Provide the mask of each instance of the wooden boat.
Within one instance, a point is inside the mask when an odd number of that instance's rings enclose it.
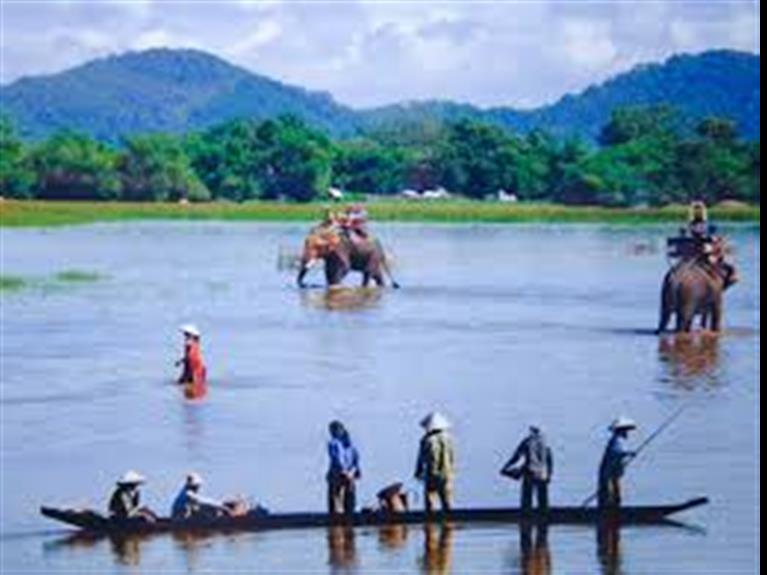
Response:
[[[525,521],[550,524],[597,524],[608,520],[622,525],[674,523],[667,518],[673,515],[708,503],[708,498],[702,497],[677,504],[652,506],[627,506],[607,514],[594,507],[551,507],[546,514],[534,511],[525,515],[519,508],[460,508],[445,512],[428,513],[421,511],[409,511],[400,513],[360,512],[350,516],[332,516],[325,513],[270,513],[260,510],[235,517],[221,517],[197,518],[179,521],[168,518],[161,518],[151,523],[140,520],[116,520],[90,510],[63,509],[41,506],[41,513],[47,517],[92,533],[107,534],[132,534],[205,531],[252,531],[278,529],[328,527],[340,525],[357,526],[372,526],[440,522],[471,523],[520,523]]]

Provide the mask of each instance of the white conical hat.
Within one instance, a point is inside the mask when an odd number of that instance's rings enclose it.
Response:
[[[432,412],[421,420],[420,425],[428,432],[445,430],[449,428],[450,426],[449,422],[445,416],[438,412]]]
[[[118,484],[122,484],[126,485],[131,484],[140,484],[146,481],[145,477],[139,473],[133,470],[128,470],[117,482]]]
[[[194,336],[200,338],[201,334],[198,328],[193,324],[189,323],[183,325],[179,328],[182,333]]]
[[[636,429],[637,425],[633,420],[625,416],[619,416],[612,422],[609,428],[612,432],[620,429]]]
[[[203,485],[203,480],[200,474],[194,472],[190,472],[186,478],[186,483],[191,486],[198,486],[198,487]]]

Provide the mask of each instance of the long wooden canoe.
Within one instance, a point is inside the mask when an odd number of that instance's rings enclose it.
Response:
[[[348,517],[329,515],[325,513],[271,513],[256,511],[237,517],[199,518],[180,521],[162,518],[152,523],[135,520],[115,520],[90,510],[63,509],[41,506],[41,513],[47,517],[92,533],[114,534],[151,533],[197,531],[251,531],[294,528],[326,527],[338,525],[367,526],[406,524],[416,524],[446,521],[460,523],[519,523],[525,521],[552,524],[597,524],[601,521],[610,521],[622,524],[662,524],[668,522],[671,515],[707,504],[709,499],[702,497],[677,504],[653,506],[627,506],[610,513],[605,513],[594,507],[551,507],[545,515],[538,512],[523,514],[519,508],[462,508],[429,514],[422,511],[411,511],[400,513],[360,512]]]

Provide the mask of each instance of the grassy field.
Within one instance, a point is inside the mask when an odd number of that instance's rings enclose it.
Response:
[[[315,221],[320,219],[327,203],[294,204],[277,202],[251,202],[243,204],[215,203],[193,204],[17,201],[5,200],[0,203],[0,227],[49,226],[132,220],[214,220],[237,221]],[[372,221],[488,223],[563,222],[647,223],[684,221],[688,209],[684,206],[669,206],[661,208],[626,208],[576,207],[548,204],[478,202],[466,200],[424,201],[387,200],[367,203]],[[737,221],[760,222],[760,207],[732,203],[713,207],[710,211],[710,218],[717,221]]]

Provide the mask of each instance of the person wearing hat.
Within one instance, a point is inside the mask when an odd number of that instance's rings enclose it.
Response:
[[[200,342],[201,334],[198,328],[192,324],[186,324],[181,326],[180,330],[184,337],[184,350],[183,357],[176,362],[176,366],[182,366],[182,372],[178,380],[178,384],[187,385],[196,388],[203,388],[206,384],[206,369],[202,357]]]
[[[624,416],[614,419],[609,428],[611,435],[604,452],[599,468],[598,487],[597,494],[599,507],[603,509],[616,508],[620,507],[621,501],[621,490],[620,481],[628,462],[636,453],[627,449],[624,444],[629,432],[637,427],[635,422]]]
[[[190,472],[186,477],[184,484],[175,499],[172,505],[171,515],[173,519],[178,520],[188,519],[196,516],[215,517],[222,514],[230,515],[230,508],[223,503],[201,495],[200,490],[203,484],[201,476],[194,472]]]
[[[448,433],[449,423],[442,414],[435,412],[426,416],[420,423],[425,432],[420,442],[415,471],[415,478],[423,482],[425,509],[428,513],[433,511],[435,498],[439,499],[443,511],[450,510],[452,498],[452,486],[454,475],[455,457],[452,439]]]
[[[123,520],[134,519],[149,521],[154,521],[156,518],[155,514],[140,504],[140,494],[139,487],[145,482],[145,478],[136,471],[130,470],[123,475],[116,483],[116,487],[111,495],[108,506],[110,517]]]
[[[348,431],[340,421],[335,420],[330,423],[328,428],[330,436],[327,446],[329,461],[329,466],[326,476],[328,486],[327,493],[328,514],[353,514],[356,506],[356,481],[361,477],[360,460],[358,451],[352,442]]]
[[[523,512],[529,512],[532,508],[533,493],[535,492],[539,511],[548,511],[548,487],[553,471],[553,459],[551,450],[548,446],[542,433],[537,426],[530,426],[529,433],[518,445],[512,456],[500,471],[502,475],[522,480],[521,491],[521,508]],[[520,467],[515,467],[519,461],[523,461]]]

